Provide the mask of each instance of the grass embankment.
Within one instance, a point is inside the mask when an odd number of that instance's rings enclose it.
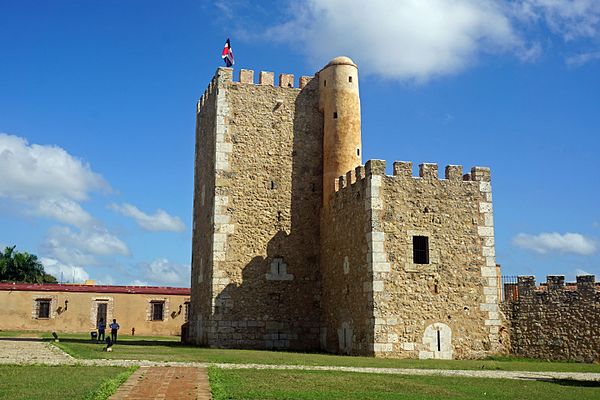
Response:
[[[99,359],[104,358],[161,361],[178,361],[216,363],[241,363],[260,364],[367,367],[473,370],[477,369],[519,371],[600,372],[600,365],[594,364],[551,362],[511,358],[507,357],[483,360],[407,360],[341,356],[322,354],[245,350],[213,349],[183,345],[178,342],[178,338],[163,338],[122,336],[111,353],[102,352],[102,345],[91,342],[84,335],[64,334],[57,346],[76,358],[87,359]]]
[[[36,331],[24,331],[26,330],[20,331],[0,330],[0,338],[22,337],[39,337],[41,333]]]
[[[46,400],[78,399],[91,400],[104,400],[114,393],[118,387],[131,375],[136,368],[110,367],[57,366],[29,365],[25,366],[17,365],[0,365],[0,399],[23,400],[41,399]]]
[[[599,382],[549,381],[512,381],[500,379],[424,376],[407,376],[336,372],[285,370],[227,370],[211,367],[208,372],[214,400],[237,399],[298,399],[342,399],[346,400],[355,399],[385,400],[392,399],[526,399],[560,399],[595,400],[600,398]]]

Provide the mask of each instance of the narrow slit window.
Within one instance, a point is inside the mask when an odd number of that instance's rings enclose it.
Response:
[[[360,150],[361,149],[357,148],[357,156],[360,156]]]
[[[326,87],[326,85],[327,81],[325,79],[323,82],[323,86]]]
[[[354,82],[353,81],[353,80],[352,76],[349,76],[348,81],[350,83]]]
[[[429,251],[428,236],[413,236],[413,262],[416,264],[429,264]]]
[[[336,112],[333,113],[333,118],[336,119],[338,118],[338,113]]]
[[[441,351],[441,334],[439,330],[437,332],[437,351]]]

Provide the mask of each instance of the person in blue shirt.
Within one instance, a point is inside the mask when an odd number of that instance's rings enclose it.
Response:
[[[98,335],[98,336],[97,340],[100,342],[105,340],[105,334],[106,324],[103,318],[100,318],[97,325]]]
[[[113,319],[113,321],[109,326],[111,330],[111,341],[114,343],[118,342],[117,341],[117,334],[120,327],[118,323],[117,324],[116,319]]]

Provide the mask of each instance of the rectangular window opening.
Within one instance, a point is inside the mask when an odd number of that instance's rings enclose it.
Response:
[[[43,299],[39,299],[41,300],[37,300],[38,305],[37,309],[38,309],[37,317],[40,318],[46,319],[50,318],[50,308],[51,300]]]
[[[437,332],[437,350],[440,351],[441,351],[441,335],[439,329]]]
[[[352,84],[353,78],[352,80],[352,76],[349,76],[348,80],[350,84],[351,82]]]
[[[164,302],[162,301],[156,301],[151,303],[152,313],[152,320],[155,321],[162,321],[164,318]]]
[[[428,236],[413,236],[413,262],[416,264],[429,264],[429,253]]]
[[[336,112],[333,113],[333,118],[336,119],[338,118],[338,113]]]

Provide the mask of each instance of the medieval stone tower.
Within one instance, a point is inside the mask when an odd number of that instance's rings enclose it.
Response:
[[[197,106],[191,314],[188,339],[194,343],[216,347],[267,348],[326,351],[362,355],[425,358],[466,358],[483,356],[502,350],[498,303],[499,277],[495,262],[490,169],[475,166],[464,176],[460,166],[446,166],[444,179],[439,179],[437,164],[420,164],[418,176],[413,177],[411,162],[394,162],[392,175],[386,175],[386,161],[371,160],[362,165],[360,104],[357,66],[347,57],[336,57],[313,77],[301,77],[296,89],[293,75],[281,74],[275,86],[273,73],[262,71],[256,84],[253,70],[239,70],[239,81],[234,81],[232,68],[219,68]]]

